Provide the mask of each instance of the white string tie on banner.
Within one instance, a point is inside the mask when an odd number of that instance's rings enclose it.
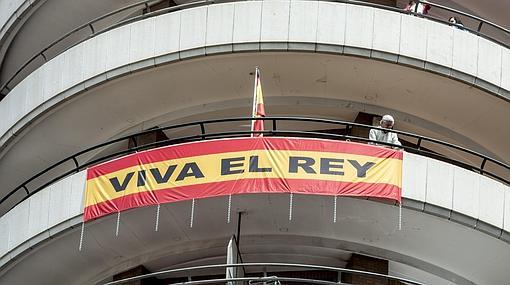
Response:
[[[400,232],[402,229],[402,202],[400,202],[399,205],[399,214],[398,229]]]
[[[191,211],[190,224],[190,228],[194,227],[193,226],[194,218],[195,200],[194,197],[192,200]]]
[[[334,202],[333,217],[333,223],[336,223],[337,221],[337,197],[335,194],[334,198]]]
[[[293,193],[290,193],[289,208],[289,221],[292,221],[293,207]]]
[[[115,236],[118,236],[119,232],[120,222],[120,216],[121,212],[119,210],[117,217],[116,227]]]
[[[157,207],[156,217],[155,230],[157,232],[159,228],[160,211],[161,205],[161,204],[158,204]]]
[[[85,222],[82,222],[80,237],[79,246],[79,251],[81,251],[82,250],[84,235]]]
[[[228,198],[228,202],[227,217],[227,223],[230,224],[231,220],[231,208],[232,198],[232,194],[230,194]]]

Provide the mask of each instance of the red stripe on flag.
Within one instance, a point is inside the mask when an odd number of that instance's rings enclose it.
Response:
[[[253,131],[264,131],[264,121],[262,120],[255,120],[253,127]],[[258,134],[253,134],[256,135]]]
[[[265,117],[266,115],[264,105],[263,103],[257,103],[256,108],[255,116],[261,117]]]

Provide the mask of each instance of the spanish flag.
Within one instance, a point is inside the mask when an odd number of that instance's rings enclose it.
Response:
[[[253,105],[252,118],[258,118],[265,117],[265,113],[264,106],[262,90],[260,76],[260,72],[257,66],[255,74],[255,81],[254,92]],[[252,125],[251,132],[264,131],[264,120],[252,120]],[[261,137],[264,135],[261,133],[252,133],[252,137]]]

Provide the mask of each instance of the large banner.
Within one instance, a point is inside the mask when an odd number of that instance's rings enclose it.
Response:
[[[130,155],[95,166],[88,169],[84,217],[85,221],[132,208],[164,203],[234,194],[253,193],[289,193],[375,197],[401,201],[402,151],[357,143],[316,139],[294,138],[258,137],[213,140],[188,143],[154,149]]]

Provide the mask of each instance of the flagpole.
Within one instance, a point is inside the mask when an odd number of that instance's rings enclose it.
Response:
[[[254,84],[253,97],[252,118],[255,117],[256,113],[255,115],[257,104],[257,82],[259,78],[259,69],[256,65],[255,76]],[[252,120],[251,125],[251,131],[253,132],[254,130],[254,128],[255,120]],[[252,133],[251,132],[251,137],[254,137],[254,133]]]

